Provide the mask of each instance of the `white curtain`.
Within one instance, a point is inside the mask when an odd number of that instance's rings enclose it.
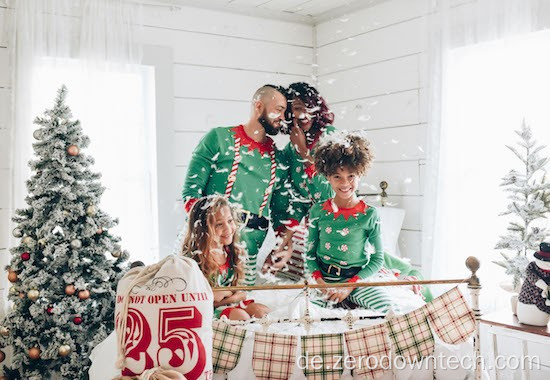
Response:
[[[517,138],[513,131],[520,129],[523,117],[530,124],[540,144],[550,140],[550,117],[544,104],[550,85],[550,76],[546,73],[550,59],[550,35],[542,30],[541,18],[548,15],[548,9],[540,8],[539,1],[523,0],[490,0],[460,1],[440,0],[433,3],[429,20],[428,82],[429,86],[428,144],[423,222],[422,265],[429,278],[463,278],[467,274],[464,264],[466,257],[473,255],[479,258],[482,264],[479,274],[484,288],[481,294],[482,308],[486,311],[507,306],[510,298],[499,287],[499,282],[506,280],[504,270],[490,261],[499,259],[499,253],[494,248],[499,236],[506,233],[507,219],[498,215],[507,205],[506,195],[499,186],[501,178],[511,169],[518,166],[519,161],[506,149],[505,144],[514,145]]]
[[[156,204],[156,161],[154,125],[154,76],[151,68],[141,66],[141,47],[139,42],[141,19],[140,6],[135,3],[118,0],[8,0],[8,7],[13,9],[10,37],[13,74],[13,125],[11,137],[12,176],[10,186],[11,209],[25,207],[24,198],[27,193],[25,182],[31,174],[27,164],[33,153],[32,147],[34,126],[32,120],[52,105],[57,89],[64,83],[68,88],[67,103],[72,110],[74,117],[82,122],[83,130],[92,140],[87,152],[97,160],[92,170],[102,173],[101,184],[107,188],[99,206],[113,217],[120,218],[119,227],[112,232],[122,237],[122,246],[131,252],[131,259],[152,262],[158,258],[158,228]],[[2,265],[9,263],[9,257],[3,257]],[[17,244],[10,235],[10,246]],[[6,289],[10,286],[4,282],[2,288]]]

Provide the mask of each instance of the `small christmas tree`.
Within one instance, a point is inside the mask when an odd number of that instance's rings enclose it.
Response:
[[[546,183],[546,173],[545,166],[550,160],[546,157],[541,157],[539,153],[546,146],[537,144],[532,135],[531,129],[523,121],[521,131],[514,131],[522,139],[518,142],[519,148],[507,146],[521,161],[525,168],[520,172],[512,169],[504,178],[500,186],[509,194],[508,198],[512,201],[507,205],[507,210],[499,215],[510,215],[514,216],[507,229],[508,233],[500,237],[495,249],[510,250],[512,254],[501,253],[503,260],[494,262],[506,269],[506,274],[513,276],[513,283],[514,289],[518,288],[522,279],[525,278],[525,271],[528,264],[531,260],[531,255],[537,250],[539,245],[548,236],[547,229],[535,222],[542,218],[547,218],[550,211],[550,183]]]
[[[103,189],[99,181],[100,175],[89,170],[94,158],[81,153],[89,144],[89,138],[83,134],[79,121],[73,121],[70,109],[64,104],[67,90],[64,85],[58,92],[54,107],[35,119],[38,128],[33,135],[37,141],[33,146],[37,159],[29,162],[34,173],[27,183],[29,193],[26,198],[27,208],[16,210],[14,236],[21,239],[18,246],[11,249],[12,257],[8,270],[11,285],[9,298],[14,306],[0,326],[2,348],[12,345],[13,355],[12,369],[5,370],[9,378],[34,379],[56,378],[73,379],[88,379],[89,355],[94,346],[107,337],[114,327],[114,306],[117,281],[125,269],[128,256],[118,245],[119,239],[108,231],[118,223],[98,208]]]

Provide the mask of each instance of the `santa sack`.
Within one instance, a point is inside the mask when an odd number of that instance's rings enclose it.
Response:
[[[149,369],[175,370],[189,380],[212,378],[212,341],[213,293],[211,288],[197,264],[192,258],[170,255],[156,264],[145,267],[137,267],[130,270],[118,283],[115,312],[115,321],[117,337],[117,368],[122,369],[122,376],[135,376],[144,373],[142,377],[148,378]]]

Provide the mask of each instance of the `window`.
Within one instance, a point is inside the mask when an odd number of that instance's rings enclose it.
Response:
[[[434,267],[448,268],[445,274],[450,276],[463,275],[463,261],[466,256],[476,255],[484,261],[480,271],[480,278],[503,280],[509,279],[501,268],[489,261],[502,258],[494,248],[499,236],[505,234],[509,219],[498,215],[505,210],[508,203],[507,196],[499,186],[504,175],[512,168],[521,169],[521,162],[504,146],[514,145],[518,138],[513,131],[519,130],[523,119],[530,125],[537,141],[542,144],[550,141],[550,112],[547,104],[550,97],[550,38],[550,32],[538,32],[511,39],[495,41],[454,49],[450,55],[448,69],[445,73],[447,86],[444,96],[443,115],[442,164],[444,169],[441,180],[444,184],[445,190],[440,193],[446,197],[441,202],[445,208],[442,212],[446,225],[440,232],[448,246],[448,252],[434,255],[434,261],[446,261]],[[490,302],[507,302],[507,298],[497,301],[493,295]],[[544,153],[549,156],[550,150],[545,149]],[[484,295],[490,295],[492,291],[488,290]],[[488,306],[497,307],[501,305],[494,304]],[[489,285],[487,280],[483,286]]]
[[[119,224],[112,232],[122,237],[121,246],[130,252],[131,260],[141,260],[148,264],[158,261],[158,222],[157,201],[154,69],[148,66],[128,67],[111,67],[104,69],[85,68],[76,60],[52,60],[44,59],[41,65],[35,71],[32,105],[33,115],[42,114],[43,110],[52,106],[56,90],[64,83],[68,89],[67,103],[71,109],[74,118],[80,120],[85,134],[91,138],[91,144],[85,151],[95,158],[95,164],[91,169],[102,174],[101,183],[106,189],[98,206],[112,217],[119,219]]]

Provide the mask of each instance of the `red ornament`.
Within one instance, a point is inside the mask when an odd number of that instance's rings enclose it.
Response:
[[[28,261],[30,258],[30,254],[29,252],[25,252],[21,254],[21,259],[24,261]]]
[[[80,325],[82,322],[82,318],[78,316],[77,316],[73,318],[73,323],[76,325]]]
[[[52,315],[53,313],[53,306],[49,306],[46,310],[48,314]]]

